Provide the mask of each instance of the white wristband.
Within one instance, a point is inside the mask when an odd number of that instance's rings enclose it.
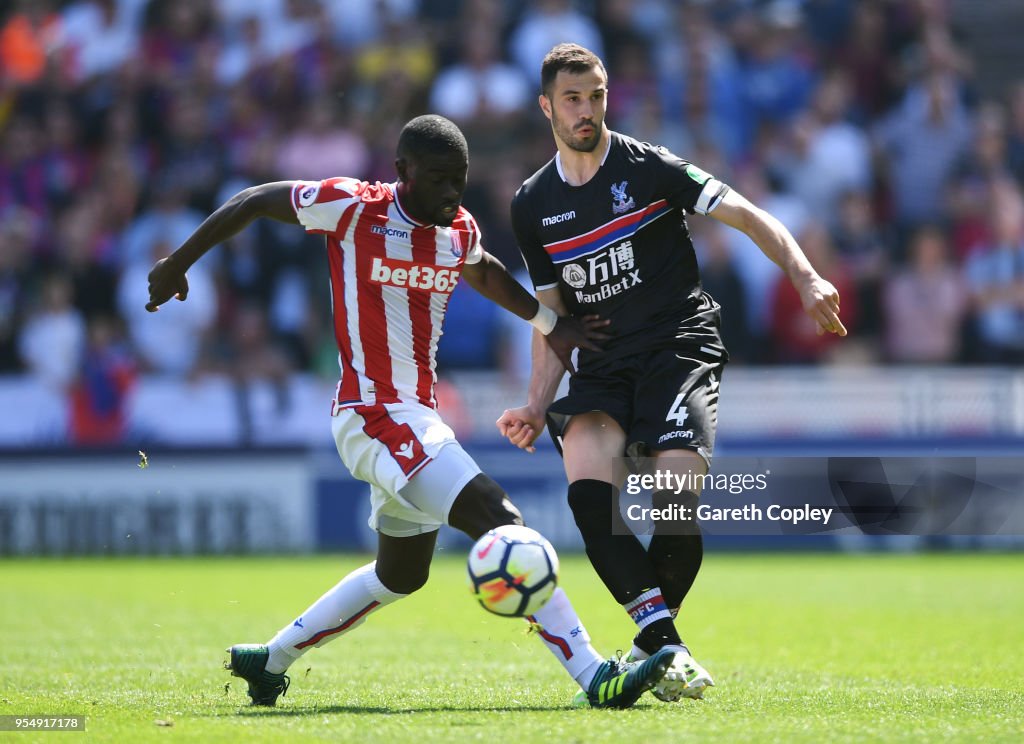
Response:
[[[538,302],[538,310],[534,317],[528,321],[545,336],[551,333],[557,323],[558,315],[550,308],[542,303]]]

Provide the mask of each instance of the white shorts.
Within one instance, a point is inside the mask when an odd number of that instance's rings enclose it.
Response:
[[[437,411],[417,403],[398,403],[369,406],[360,406],[339,410],[332,420],[332,430],[341,460],[353,476],[371,485],[371,513],[368,523],[372,529],[393,537],[404,537],[435,531],[445,523],[454,500],[462,490],[481,470],[456,440],[453,430],[442,421]]]

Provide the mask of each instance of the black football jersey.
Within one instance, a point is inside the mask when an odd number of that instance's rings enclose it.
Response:
[[[629,355],[639,351],[711,343],[721,346],[716,328],[697,322],[701,292],[698,267],[685,219],[686,212],[706,214],[716,207],[729,188],[702,170],[665,149],[611,131],[609,149],[596,175],[583,186],[572,186],[563,179],[557,155],[522,185],[511,203],[512,225],[536,290],[558,287],[569,312],[578,315],[594,313],[610,320],[614,340],[604,343],[605,358]]]

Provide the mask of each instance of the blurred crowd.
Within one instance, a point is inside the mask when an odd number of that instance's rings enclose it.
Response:
[[[1020,363],[1024,356],[1024,80],[992,99],[979,96],[967,38],[952,22],[946,0],[87,0],[13,0],[0,9],[0,374],[30,373],[70,393],[80,441],[116,437],[119,404],[139,372],[191,377],[214,371],[245,379],[282,379],[297,370],[337,376],[323,240],[269,220],[257,223],[193,267],[189,300],[151,315],[144,311],[149,267],[176,247],[215,207],[241,189],[264,181],[345,175],[392,182],[395,139],[403,122],[419,113],[440,112],[463,126],[471,148],[470,186],[464,202],[483,226],[485,246],[513,269],[523,268],[508,220],[508,202],[520,183],[554,154],[550,130],[536,104],[540,60],[553,43],[575,40],[604,56],[610,77],[609,126],[667,147],[720,178],[785,222],[817,268],[838,286],[849,337],[818,336],[787,281],[744,236],[704,217],[690,220],[707,290],[722,304],[725,338],[736,363]],[[441,369],[497,368],[520,380],[528,367],[528,329],[462,286],[453,298],[440,354]]]

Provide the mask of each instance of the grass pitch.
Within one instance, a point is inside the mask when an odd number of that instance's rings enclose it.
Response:
[[[704,741],[1023,741],[1024,729],[1024,555],[710,555],[683,612],[683,637],[719,683],[703,702],[661,703],[648,694],[632,711],[571,710],[572,684],[538,639],[527,637],[522,622],[491,617],[471,601],[464,586],[462,557],[439,557],[425,590],[378,613],[353,633],[308,654],[291,669],[292,688],[275,709],[250,709],[242,682],[221,669],[224,648],[235,642],[264,641],[365,557],[136,560],[0,561],[0,714],[87,715],[85,739],[116,742],[459,741],[645,742]],[[601,586],[584,558],[563,556],[563,581],[602,653],[628,648],[633,626]],[[0,733],[0,739],[52,741],[57,733]]]

